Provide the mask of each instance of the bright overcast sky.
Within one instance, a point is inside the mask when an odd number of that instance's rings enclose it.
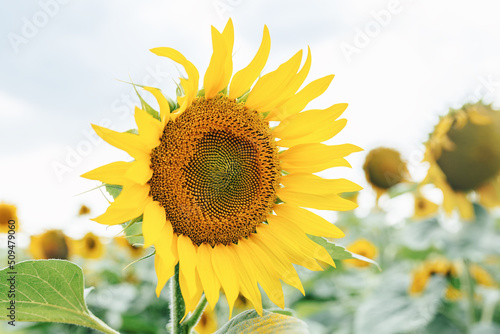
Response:
[[[75,216],[79,206],[86,203],[96,216],[106,208],[108,202],[96,191],[75,197],[98,184],[78,177],[84,172],[109,162],[127,158],[119,150],[97,140],[89,123],[103,123],[117,130],[126,130],[134,126],[132,112],[136,99],[130,86],[119,81],[132,79],[136,83],[156,86],[173,95],[179,71],[172,63],[149,52],[152,47],[170,46],[179,50],[204,73],[211,54],[210,24],[221,30],[229,17],[233,18],[235,29],[235,70],[245,66],[255,53],[259,45],[264,24],[269,27],[272,41],[271,56],[265,71],[271,71],[301,48],[311,47],[313,63],[309,80],[333,73],[336,77],[327,92],[311,106],[325,108],[334,103],[347,102],[349,107],[344,115],[348,120],[347,126],[336,139],[336,143],[350,142],[363,147],[366,151],[351,156],[352,171],[331,172],[332,177],[345,176],[365,186],[361,167],[368,150],[381,145],[399,149],[415,168],[421,157],[421,145],[441,115],[449,108],[482,98],[500,104],[500,4],[496,1],[369,0],[335,1],[284,1],[238,0],[176,1],[157,0],[137,1],[111,0],[25,0],[0,2],[0,200],[16,204],[23,230],[36,234],[50,228],[64,228],[76,237],[89,230],[111,235],[103,226]]]

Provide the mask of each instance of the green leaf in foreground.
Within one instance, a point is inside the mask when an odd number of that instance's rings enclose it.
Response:
[[[215,334],[249,334],[253,333],[268,334],[310,334],[306,323],[294,317],[263,310],[263,316],[259,316],[255,310],[250,310],[241,313],[232,319],[216,332]]]
[[[117,333],[89,311],[84,301],[84,278],[82,268],[68,261],[60,260],[31,260],[17,263],[14,270],[5,268],[0,271],[0,309],[7,310],[12,305],[11,300],[15,300],[15,321],[46,322],[56,322],[73,324],[92,328],[107,333]],[[11,321],[6,312],[0,312],[0,320]]]

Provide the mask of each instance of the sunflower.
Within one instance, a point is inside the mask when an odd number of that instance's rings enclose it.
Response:
[[[413,219],[420,219],[427,218],[433,215],[438,211],[439,207],[437,204],[429,200],[420,194],[415,194],[414,199],[414,214]]]
[[[17,215],[17,210],[16,206],[2,202],[0,204],[0,233],[6,233],[10,230],[9,225],[14,225],[15,226],[14,230],[17,231],[19,225]],[[8,222],[13,220],[15,223],[13,224]]]
[[[469,271],[471,276],[475,281],[478,284],[487,287],[494,288],[498,287],[498,284],[491,275],[488,271],[481,266],[477,264],[471,264],[469,267]]]
[[[44,233],[39,235],[31,236],[31,242],[30,240],[29,250],[32,255],[34,259],[69,259],[72,252],[72,240],[67,236],[60,230],[49,230]]]
[[[430,278],[435,275],[439,275],[445,277],[458,277],[457,267],[451,262],[444,258],[437,258],[435,259],[427,260],[418,267],[413,272],[412,282],[409,289],[409,293],[412,295],[417,295],[424,291]],[[447,292],[451,298],[453,291]]]
[[[206,308],[203,313],[198,323],[194,329],[195,329],[196,333],[201,334],[211,334],[217,331],[218,326],[217,315],[215,311],[209,308]]]
[[[368,240],[364,239],[358,239],[351,244],[346,247],[347,250],[356,254],[361,255],[367,258],[374,260],[377,255],[378,251],[376,246]],[[355,259],[344,260],[344,263],[357,267],[366,267],[370,265],[370,263],[361,260]]]
[[[425,160],[431,164],[425,182],[434,183],[443,193],[443,207],[446,212],[450,213],[457,208],[464,219],[470,219],[474,217],[473,207],[467,196],[470,192],[475,192],[479,195],[479,199],[482,204],[489,207],[500,205],[500,145],[500,111],[494,109],[490,106],[480,102],[473,104],[466,104],[458,110],[451,109],[449,113],[440,120],[426,145]]]
[[[368,153],[363,166],[366,178],[377,194],[377,200],[393,186],[408,179],[408,172],[405,161],[404,163],[399,152],[390,148],[381,147],[372,150]]]
[[[88,259],[97,259],[101,258],[104,254],[105,248],[104,244],[101,241],[99,237],[91,232],[88,232],[84,237],[76,242],[76,253],[82,257]]]
[[[325,91],[334,77],[330,75],[311,82],[300,90],[311,66],[311,50],[301,68],[303,51],[298,52],[274,71],[259,77],[267,61],[270,49],[270,35],[265,26],[261,45],[250,64],[233,75],[233,25],[230,19],[222,33],[212,27],[213,53],[203,81],[204,88],[199,90],[199,73],[196,67],[179,52],[166,46],[150,50],[156,55],[169,58],[183,67],[188,77],[180,79],[177,103],[171,103],[157,88],[145,87],[158,100],[159,112],[134,109],[138,133],[121,133],[93,125],[97,134],[110,144],[129,153],[135,160],[131,162],[115,162],[86,173],[82,177],[124,187],[105,213],[93,220],[106,225],[121,224],[142,215],[142,230],[145,247],[155,245],[155,267],[159,282],[156,291],[158,295],[179,264],[179,283],[186,306],[186,313],[194,310],[203,292],[212,308],[216,305],[222,287],[231,311],[240,291],[261,314],[262,303],[258,282],[276,306],[284,307],[284,298],[280,280],[304,292],[301,282],[292,264],[298,264],[312,270],[323,270],[316,260],[335,266],[326,250],[308,238],[307,234],[335,238],[343,237],[344,233],[333,224],[303,208],[344,211],[356,208],[356,204],[341,197],[340,193],[360,190],[359,186],[345,179],[325,179],[312,174],[332,167],[349,166],[346,156],[361,149],[351,144],[329,145],[321,143],[336,135],[346,124],[346,119],[338,119],[348,104],[335,104],[328,108],[303,111],[307,104]],[[280,122],[271,129],[269,121]]]
[[[82,204],[79,210],[78,215],[79,216],[81,216],[85,215],[90,214],[91,211],[89,207],[85,205]]]
[[[131,257],[136,258],[142,256],[144,253],[144,248],[135,245],[129,242],[126,237],[120,236],[114,238],[114,241],[119,247],[127,249]]]

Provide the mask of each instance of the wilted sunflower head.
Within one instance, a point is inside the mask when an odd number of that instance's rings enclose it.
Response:
[[[347,250],[353,253],[363,256],[372,260],[374,260],[377,255],[378,251],[377,247],[374,244],[367,240],[362,238],[355,241],[351,244],[346,247]],[[344,260],[344,263],[357,267],[366,267],[370,265],[370,263],[361,260],[355,259]]]
[[[105,247],[99,237],[91,232],[88,232],[83,238],[77,241],[77,254],[84,258],[91,259],[97,259],[101,258],[104,254]]]
[[[367,156],[363,167],[367,181],[370,183],[377,192],[378,198],[381,195],[393,186],[407,179],[408,173],[405,161],[403,161],[399,152],[390,148],[380,147],[370,151]]]
[[[234,73],[232,59],[234,39],[233,25],[230,19],[222,33],[212,27],[213,53],[203,80],[203,89],[199,90],[199,73],[196,67],[179,52],[167,47],[151,49],[155,54],[172,60],[183,67],[187,76],[181,79],[176,103],[168,99],[157,88],[145,87],[157,100],[160,112],[145,104],[134,111],[138,133],[120,133],[94,125],[95,130],[105,141],[127,152],[135,159],[131,162],[116,162],[86,173],[84,177],[124,187],[120,194],[103,215],[94,219],[98,222],[110,225],[141,220],[145,247],[155,246],[155,267],[158,278],[158,295],[179,264],[179,282],[188,313],[195,308],[203,291],[212,307],[218,302],[220,288],[224,290],[231,310],[240,292],[250,300],[258,312],[262,314],[262,304],[258,282],[277,306],[284,307],[284,300],[280,280],[304,291],[292,263],[314,270],[322,270],[317,260],[333,265],[333,261],[325,249],[308,238],[306,234],[336,238],[344,234],[334,225],[304,208],[345,211],[355,208],[356,204],[339,196],[344,192],[359,191],[360,187],[345,179],[324,179],[314,174],[328,168],[349,165],[344,157],[360,149],[353,145],[326,145],[322,143],[336,135],[346,124],[346,119],[338,119],[348,105],[335,104],[328,108],[304,110],[307,104],[324,92],[334,77],[329,75],[303,86],[311,65],[311,50],[302,66],[303,51],[298,52],[274,71],[260,76],[270,52],[270,36],[266,26],[261,44],[255,57],[248,66]],[[271,129],[269,121],[280,123]]]
[[[17,216],[17,209],[15,205],[8,204],[1,201],[0,206],[0,233],[7,233],[9,230],[9,225],[14,225],[15,227],[15,231],[19,230],[18,229],[19,224]],[[8,221],[12,221],[16,222],[13,224]]]
[[[494,109],[490,106],[479,102],[474,104],[466,104],[458,110],[451,109],[449,113],[442,118],[431,135],[427,144],[426,158],[431,164],[427,178],[443,191],[444,196],[443,205],[447,213],[458,207],[463,218],[469,219],[473,217],[472,206],[465,195],[472,191],[477,191],[481,198],[482,202],[491,206],[500,204],[500,182],[498,177],[500,173],[500,117],[500,111]]]
[[[31,239],[29,249],[30,252],[35,259],[67,259],[71,256],[72,240],[68,237],[60,230],[50,230],[40,235],[32,236],[31,235]]]

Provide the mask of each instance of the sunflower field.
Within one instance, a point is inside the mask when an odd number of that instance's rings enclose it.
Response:
[[[0,129],[5,148],[0,169],[0,333],[34,334],[93,333],[153,334],[225,333],[398,334],[500,334],[500,83],[498,21],[493,14],[500,7],[491,0],[474,4],[448,1],[444,4],[395,0],[350,4],[217,0],[206,3],[156,0],[146,4],[129,4],[44,0],[26,6],[0,4],[0,12],[11,14],[2,25],[7,27],[5,49],[13,65],[2,67],[11,83],[0,84]],[[130,66],[135,57],[145,61],[142,71]],[[126,88],[113,99],[105,91]]]

